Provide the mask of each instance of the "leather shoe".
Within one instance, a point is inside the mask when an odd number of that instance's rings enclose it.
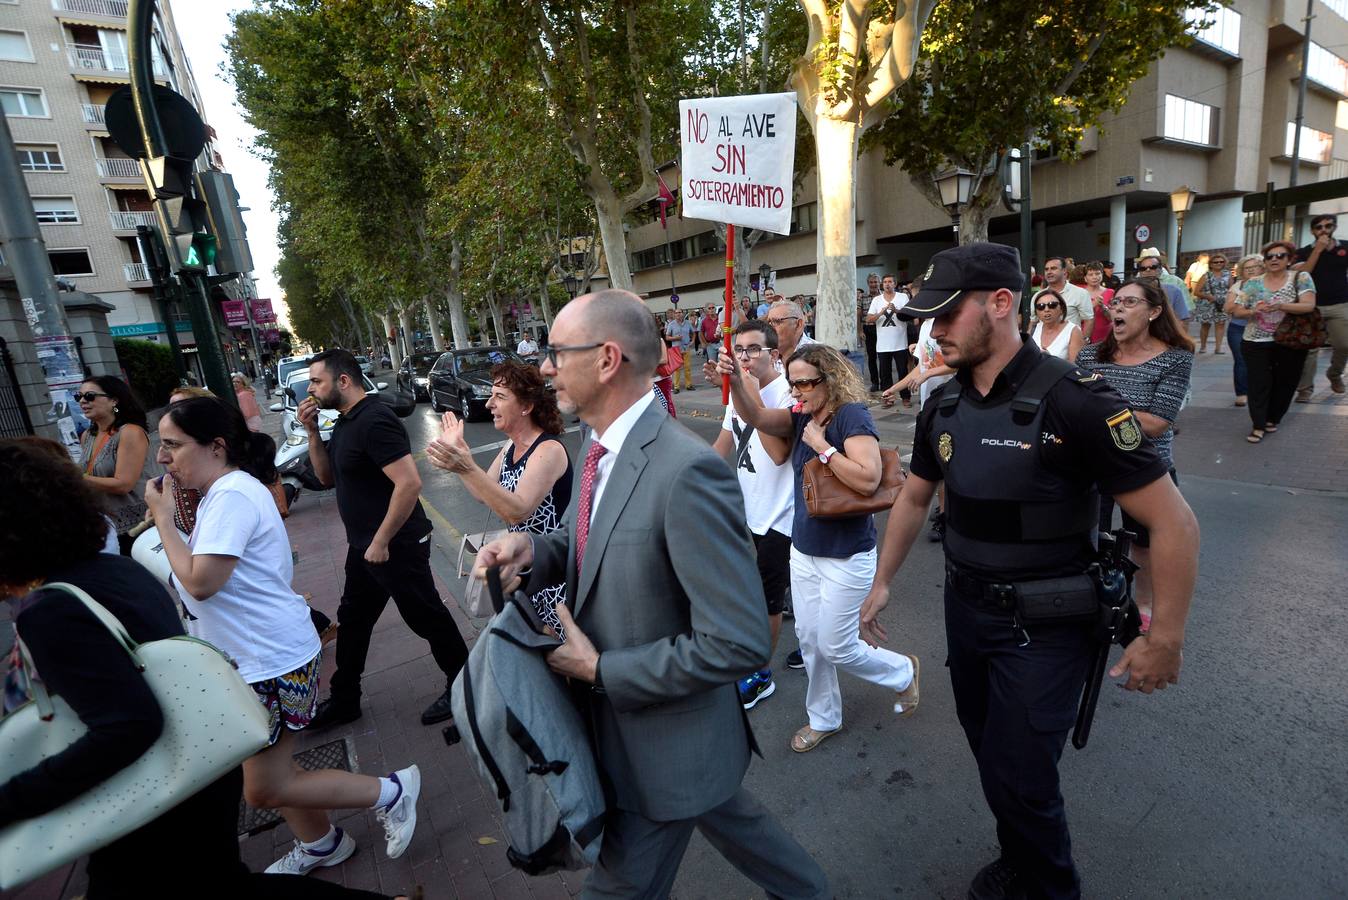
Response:
[[[1025,889],[1012,865],[1004,857],[1000,857],[979,871],[971,882],[967,896],[969,900],[1018,900],[1028,897]]]
[[[447,690],[424,710],[421,716],[421,724],[426,725],[433,725],[451,719],[453,715],[450,698],[450,692]]]
[[[310,722],[308,728],[312,730],[319,730],[356,721],[362,717],[362,711],[358,702],[342,702],[330,698],[319,703],[316,714]]]

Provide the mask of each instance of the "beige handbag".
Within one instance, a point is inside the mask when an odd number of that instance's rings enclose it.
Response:
[[[79,599],[124,647],[161,706],[164,732],[140,758],[81,796],[39,817],[14,822],[0,831],[0,889],[8,889],[71,862],[118,839],[156,819],[265,747],[269,737],[268,714],[256,695],[221,652],[206,642],[184,636],[137,644],[117,619],[79,587],[55,582],[44,587],[63,590]],[[50,696],[39,678],[30,678],[34,700],[0,720],[0,784],[60,753],[84,735],[88,728],[59,696]],[[32,672],[32,660],[20,641],[25,668]]]
[[[472,576],[472,569],[478,552],[485,545],[504,536],[509,532],[505,529],[483,531],[464,535],[461,541],[458,558],[458,574],[461,579],[466,579],[462,603],[462,608],[470,617],[483,618],[494,615],[490,597],[486,591],[484,582]],[[490,508],[484,525],[491,521],[491,513]],[[465,556],[469,557],[465,567]]]

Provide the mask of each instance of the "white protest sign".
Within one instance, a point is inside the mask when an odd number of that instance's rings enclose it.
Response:
[[[792,179],[795,144],[796,104],[794,92],[681,100],[679,106],[682,152],[681,192],[684,216],[762,229],[779,234],[789,234],[792,210]]]

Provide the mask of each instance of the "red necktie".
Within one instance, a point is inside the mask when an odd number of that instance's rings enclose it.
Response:
[[[599,459],[607,452],[606,448],[596,440],[591,445],[587,453],[582,472],[576,527],[576,568],[578,574],[582,564],[589,533],[594,487]]]

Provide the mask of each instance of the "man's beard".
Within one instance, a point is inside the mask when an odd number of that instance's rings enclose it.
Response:
[[[342,397],[339,390],[334,389],[327,395],[313,394],[321,409],[336,409],[340,408]]]
[[[957,369],[972,369],[992,356],[992,341],[993,327],[985,309],[983,314],[979,319],[975,330],[957,350],[957,355],[952,361],[946,353],[947,363]]]

